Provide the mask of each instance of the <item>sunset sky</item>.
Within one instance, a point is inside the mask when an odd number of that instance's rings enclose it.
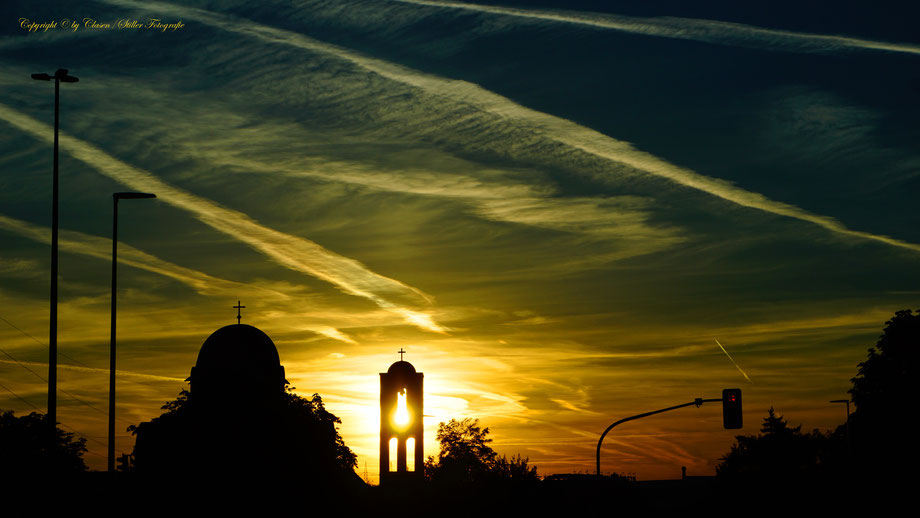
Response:
[[[755,433],[770,407],[804,429],[833,427],[845,420],[841,404],[857,366],[896,309],[916,308],[920,286],[920,125],[920,9],[889,0],[842,10],[829,0],[807,9],[787,0],[745,8],[745,2],[597,1],[238,0],[41,2],[14,0],[0,8],[0,377],[0,407],[21,415],[46,406],[47,353],[54,85],[29,76],[66,67],[80,82],[61,85],[61,209],[58,421],[89,437],[89,467],[105,469],[107,415],[112,192],[155,192],[159,199],[122,201],[119,213],[118,451],[130,453],[135,439],[124,428],[152,418],[183,389],[202,342],[217,328],[236,322],[237,299],[245,306],[242,320],[272,337],[296,393],[322,396],[371,483],[377,482],[379,378],[402,349],[425,378],[426,453],[435,455],[437,422],[472,416],[489,428],[498,453],[528,456],[541,475],[593,471],[596,440],[607,425],[621,418],[742,388],[747,434]],[[739,431],[722,429],[720,404],[710,403],[624,424],[605,439],[603,469],[649,479],[711,474]],[[751,379],[747,380],[716,343],[716,339]]]

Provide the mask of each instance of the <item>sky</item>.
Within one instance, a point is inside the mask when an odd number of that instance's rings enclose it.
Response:
[[[597,440],[606,426],[624,417],[743,389],[745,428],[724,431],[718,402],[626,423],[606,436],[602,471],[634,474],[641,480],[712,474],[738,433],[754,434],[771,406],[803,430],[833,428],[845,420],[845,409],[828,401],[846,397],[857,366],[896,310],[918,307],[920,240],[915,201],[920,191],[920,36],[909,23],[919,14],[898,2],[745,5],[733,2],[517,1],[446,2],[419,0],[95,2],[12,1],[0,8],[0,186],[0,407],[21,414],[46,408],[54,85],[29,78],[66,67],[80,82],[61,85],[61,200],[58,417],[63,426],[88,438],[86,460],[91,469],[105,468],[113,191],[156,192],[158,199],[120,202],[116,450],[130,453],[134,440],[125,427],[153,418],[183,389],[202,342],[216,329],[236,322],[236,301],[243,302],[242,322],[259,327],[275,341],[290,383],[300,395],[320,394],[358,458],[358,473],[377,483],[379,377],[403,350],[425,379],[425,451],[435,456],[437,423],[471,416],[487,427],[499,454],[527,456],[540,474],[593,472]]]

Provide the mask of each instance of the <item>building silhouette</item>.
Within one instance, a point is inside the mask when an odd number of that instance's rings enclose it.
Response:
[[[422,480],[424,475],[423,442],[423,373],[417,372],[412,364],[401,359],[391,365],[386,373],[380,373],[380,485],[389,485],[410,484]],[[405,352],[400,350],[401,356]]]
[[[237,323],[220,328],[205,339],[188,380],[190,385],[186,400],[181,396],[165,414],[137,426],[133,462],[135,471],[142,474],[165,475],[184,475],[212,480],[247,482],[259,485],[296,481],[331,490],[364,485],[353,471],[353,454],[344,444],[335,427],[339,420],[324,409],[318,395],[311,400],[286,392],[285,371],[274,343],[264,332],[252,326]]]

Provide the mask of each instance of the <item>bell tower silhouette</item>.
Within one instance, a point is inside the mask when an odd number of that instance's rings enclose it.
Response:
[[[417,372],[411,363],[401,360],[405,351],[400,349],[400,361],[393,363],[386,373],[380,373],[380,409],[381,413],[380,432],[380,485],[390,485],[422,480],[424,464],[423,453],[423,373]]]

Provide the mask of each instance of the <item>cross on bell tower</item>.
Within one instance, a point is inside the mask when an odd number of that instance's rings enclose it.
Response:
[[[386,373],[380,373],[381,390],[380,395],[380,485],[410,484],[423,480],[424,459],[423,454],[423,373],[417,372],[412,364],[401,359],[406,352],[401,348],[398,352],[400,356],[400,361],[393,363]]]

